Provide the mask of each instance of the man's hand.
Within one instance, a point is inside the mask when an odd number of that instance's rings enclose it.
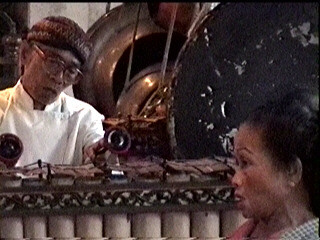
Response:
[[[83,158],[83,163],[86,164],[92,162],[96,159],[97,155],[102,154],[105,152],[106,152],[107,148],[105,147],[104,138],[101,138],[100,140],[88,147],[84,149]]]

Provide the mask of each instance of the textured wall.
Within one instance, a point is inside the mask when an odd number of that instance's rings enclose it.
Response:
[[[69,17],[75,21],[86,31],[97,19],[103,15],[106,11],[107,2],[99,2],[95,3],[87,2],[79,2],[75,3],[69,2],[68,3],[58,2],[53,3],[47,2],[43,3],[39,2],[35,2],[33,3],[29,3],[30,13],[29,22],[29,26],[31,26],[36,22],[45,17],[51,15],[59,15]],[[111,3],[111,8],[112,8],[121,4],[121,2],[116,3]]]

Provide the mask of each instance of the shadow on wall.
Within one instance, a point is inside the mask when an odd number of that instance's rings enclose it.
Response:
[[[21,34],[27,29],[28,9],[28,3],[5,3],[0,3],[0,66],[0,90],[15,85],[20,74],[18,66],[18,55],[19,45],[21,41]]]

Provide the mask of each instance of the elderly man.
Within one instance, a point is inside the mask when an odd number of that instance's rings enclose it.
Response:
[[[69,164],[76,165],[88,160],[93,160],[99,150],[101,150],[104,133],[102,125],[103,116],[90,105],[65,94],[63,90],[79,81],[85,81],[81,69],[90,54],[91,48],[90,43],[85,33],[78,24],[68,18],[51,16],[43,19],[33,26],[22,43],[20,50],[20,61],[23,71],[22,75],[15,86],[4,90],[0,92],[0,134],[9,133],[17,135],[23,143],[24,152],[15,166],[23,166],[35,162],[39,159],[52,164]]]

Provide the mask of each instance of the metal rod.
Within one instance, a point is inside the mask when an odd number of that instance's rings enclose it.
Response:
[[[16,29],[16,24],[13,20],[6,12],[0,11],[0,19],[1,17],[6,24],[7,22],[7,24],[9,27],[9,33],[14,34],[17,32]]]
[[[171,42],[173,31],[176,16],[178,5],[178,3],[175,3],[174,6],[173,11],[171,15],[171,19],[167,37],[163,59],[161,67],[160,78],[160,79],[157,90],[153,93],[144,106],[138,115],[139,116],[144,113],[147,108],[154,99],[158,96],[162,96],[161,99],[163,99],[163,93],[161,89],[164,84],[165,75],[167,66],[168,58]]]
[[[128,65],[126,78],[125,83],[125,87],[129,82],[131,71],[133,57],[133,53],[135,41],[138,25],[140,13],[141,7],[141,1],[138,6],[137,19],[136,17],[135,27],[133,33],[132,45],[131,46],[130,52]]]
[[[153,93],[144,106],[138,115],[139,116],[141,116],[145,111],[153,100],[158,96],[160,95],[163,98],[161,89],[164,84],[165,75],[167,66],[169,50],[170,50],[171,41],[174,27],[178,5],[178,3],[175,3],[174,6],[172,14],[171,12],[171,17],[170,24],[167,37],[164,54],[162,64],[161,66],[160,79],[157,90]]]
[[[111,9],[111,2],[107,2],[106,5],[106,13],[108,13]]]
[[[164,54],[161,69],[161,79],[159,83],[158,89],[160,89],[162,86],[163,85],[166,71],[168,59],[169,49],[170,51],[171,40],[173,32],[174,26],[175,21],[178,7],[178,3],[175,3],[174,6],[173,11],[171,14],[171,19],[167,37],[167,39]]]

